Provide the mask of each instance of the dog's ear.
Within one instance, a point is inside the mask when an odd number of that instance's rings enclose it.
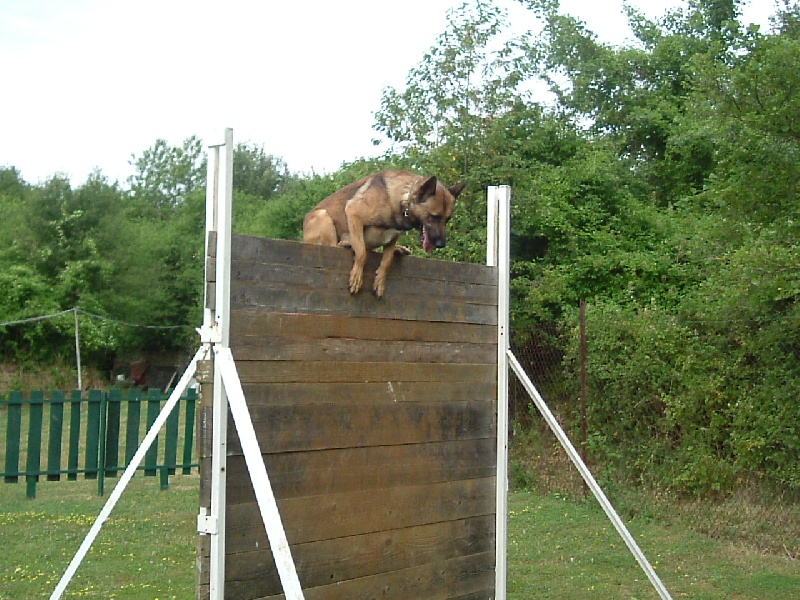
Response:
[[[436,176],[432,176],[426,180],[421,184],[417,190],[416,195],[416,202],[421,203],[425,201],[429,196],[434,196],[436,192],[437,182]]]
[[[448,190],[454,198],[454,199],[457,198],[464,189],[466,186],[466,182],[465,182],[449,188],[448,189]]]

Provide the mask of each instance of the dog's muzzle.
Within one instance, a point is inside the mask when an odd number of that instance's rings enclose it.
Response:
[[[446,237],[440,236],[431,237],[427,228],[422,224],[421,231],[421,239],[424,250],[429,253],[433,251],[436,248],[442,248],[446,246]]]

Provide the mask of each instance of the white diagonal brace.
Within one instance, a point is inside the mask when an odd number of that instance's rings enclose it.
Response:
[[[239,438],[244,456],[280,579],[287,600],[303,600],[304,597],[274,494],[263,460],[234,360],[229,348],[215,345],[215,367],[221,374],[228,398],[229,407]]]
[[[510,366],[535,404],[537,408],[561,444],[598,501],[615,528],[626,544],[636,560],[645,573],[662,600],[672,600],[668,591],[608,499],[565,432],[529,378],[513,353],[509,349],[508,354]]]
[[[187,387],[196,370],[196,363],[204,358],[208,350],[204,345],[197,352],[140,445],[86,536],[51,596],[49,600],[57,600],[61,598],[68,585],[94,542],[102,527],[107,520],[142,461]]]

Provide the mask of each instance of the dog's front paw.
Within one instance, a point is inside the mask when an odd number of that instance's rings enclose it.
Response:
[[[339,242],[338,242],[337,246],[341,248],[352,248],[352,246],[351,242],[344,240]]]
[[[412,253],[411,249],[405,246],[400,245],[396,245],[394,249],[394,253],[401,256],[406,255],[411,255]]]
[[[381,299],[385,291],[386,277],[379,272],[377,272],[373,287],[373,291],[377,299]]]
[[[351,269],[349,283],[349,290],[351,294],[357,294],[360,290],[362,286],[363,280],[363,270],[359,269],[355,266]]]

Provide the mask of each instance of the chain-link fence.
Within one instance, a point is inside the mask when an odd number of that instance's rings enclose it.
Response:
[[[747,375],[723,364],[725,340],[697,323],[682,324],[673,317],[659,313],[643,314],[588,306],[582,327],[578,309],[571,321],[512,330],[512,350],[618,510],[628,516],[647,512],[667,520],[680,520],[706,535],[743,542],[758,549],[800,558],[800,495],[795,487],[777,482],[766,461],[761,471],[741,467],[740,447],[729,437],[746,435],[741,422],[753,399],[734,388]],[[511,376],[510,409],[513,430],[511,475],[514,485],[534,489],[543,494],[563,494],[579,498],[588,494],[578,473],[520,385]],[[772,404],[765,401],[752,414],[771,424],[769,411],[798,400],[787,395],[785,386],[760,392],[777,396]],[[769,367],[765,358],[759,363],[764,372],[758,381],[766,381]],[[797,425],[790,425],[784,435],[791,436]],[[760,351],[767,356],[772,350],[762,347]]]

